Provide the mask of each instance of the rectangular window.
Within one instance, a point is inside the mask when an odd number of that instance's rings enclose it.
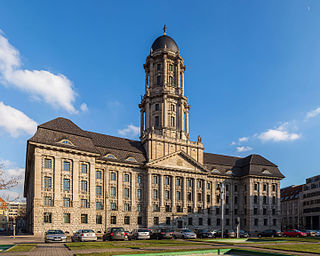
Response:
[[[111,224],[117,224],[116,217],[117,216],[111,216]]]
[[[198,195],[198,201],[201,202],[202,202],[202,194],[200,193],[196,194]]]
[[[124,182],[129,182],[130,181],[130,177],[129,174],[124,174]]]
[[[153,199],[158,199],[158,190],[154,189],[153,192]]]
[[[175,111],[175,105],[173,104],[170,105],[170,110],[173,111]]]
[[[63,222],[66,223],[70,223],[70,213],[64,213],[63,218]]]
[[[173,65],[171,64],[169,64],[169,71],[173,71]]]
[[[165,185],[170,185],[170,177],[166,176],[165,179]]]
[[[277,219],[273,219],[273,226],[276,226],[277,224]]]
[[[258,226],[258,219],[254,219],[254,225],[257,226]]]
[[[96,215],[96,224],[102,224],[102,215]]]
[[[44,223],[52,223],[52,213],[46,212],[44,212]]]
[[[234,203],[237,204],[238,202],[238,197],[236,195],[234,198]]]
[[[111,197],[116,197],[116,187],[111,187],[110,190]]]
[[[81,214],[81,223],[85,223],[83,224],[88,223],[88,215],[86,214]]]
[[[192,193],[190,192],[188,192],[187,197],[188,201],[192,201]]]
[[[165,198],[166,200],[170,199],[170,192],[171,191],[167,190],[165,192]]]
[[[263,184],[263,191],[267,191],[267,184]]]
[[[256,182],[254,185],[254,189],[255,191],[258,190],[258,184]]]
[[[154,225],[159,225],[159,217],[154,217]]]
[[[129,210],[130,212],[130,204],[126,203],[124,205],[124,211],[128,212]]]
[[[160,123],[159,116],[155,116],[155,126],[157,129],[160,125]]]
[[[102,202],[96,202],[96,210],[102,210],[103,208]]]
[[[171,212],[171,208],[170,205],[165,205],[165,211],[167,212]]]
[[[236,185],[234,185],[234,191],[237,192],[238,188],[238,186]]]
[[[68,161],[64,161],[63,166],[64,166],[63,170],[64,168],[64,171],[70,171],[70,162]]]
[[[88,169],[88,165],[86,164],[81,164],[81,173],[86,174],[88,170],[86,169]]]
[[[276,197],[274,195],[272,198],[272,204],[274,204],[275,206],[276,202]]]
[[[202,184],[201,180],[198,180],[197,185],[197,186],[200,190]]]
[[[193,221],[192,217],[189,217],[188,220],[188,225],[191,225],[189,226],[193,225]]]
[[[101,196],[102,194],[102,186],[96,186],[96,194],[97,196]]]
[[[137,177],[137,183],[140,184],[142,183],[142,177],[143,176],[139,175]]]
[[[276,185],[274,183],[272,186],[272,191],[275,192],[276,190]]]
[[[52,203],[52,197],[50,196],[45,196],[44,199],[44,206],[50,206],[48,207],[53,206]]]
[[[264,226],[267,226],[268,224],[268,219],[264,219]]]
[[[140,212],[141,212],[141,205],[139,203],[137,206],[137,211]]]
[[[187,179],[187,186],[190,187],[192,186],[192,182],[191,179]]]
[[[265,208],[263,208],[263,215],[267,215],[267,209]]]
[[[183,210],[181,206],[179,204],[177,207],[177,212],[183,212]]]
[[[63,198],[63,207],[70,207],[71,206],[70,199],[71,198]]]
[[[52,159],[46,158],[45,157],[44,164],[44,168],[51,169],[52,167]]]
[[[210,187],[210,182],[207,182],[207,189],[210,189],[211,185]]]
[[[81,183],[81,192],[87,192],[87,181],[82,180]]]
[[[211,219],[209,217],[207,221],[209,227],[210,225],[211,227]]]
[[[81,208],[87,208],[88,205],[87,200],[88,199],[81,199]]]
[[[176,200],[181,200],[181,193],[182,192],[178,191],[176,193]]]
[[[166,225],[170,225],[171,222],[171,218],[170,217],[166,217]]]
[[[117,206],[115,202],[112,202],[111,205],[111,209],[112,211],[116,211],[117,210]]]
[[[159,104],[155,104],[155,111],[159,111]]]
[[[141,200],[142,198],[142,192],[141,194],[142,190],[140,189],[138,189],[137,192],[137,199]]]
[[[156,204],[154,204],[153,207],[153,212],[159,212],[159,206]]]
[[[209,193],[207,196],[207,203],[210,203],[211,199],[211,197]]]
[[[116,180],[116,173],[115,172],[111,172],[110,177],[111,180],[114,181]]]
[[[140,215],[137,219],[137,223],[138,225],[142,225],[142,217]]]
[[[124,223],[125,225],[129,225],[130,223],[130,217],[129,216],[125,216],[124,219]]]
[[[257,215],[258,213],[258,209],[256,208],[254,208],[254,215]]]
[[[153,184],[157,184],[158,182],[158,176],[153,176]]]
[[[124,196],[127,200],[130,196],[129,188],[125,188],[124,191]]]
[[[181,186],[181,179],[180,178],[176,178],[176,186]]]
[[[203,224],[203,218],[199,218],[199,226],[202,226]]]
[[[161,75],[157,76],[157,85],[160,85],[161,83],[161,76],[159,76]]]
[[[216,208],[216,215],[219,215],[220,213],[220,208]]]
[[[171,127],[175,127],[175,117],[171,116],[170,119],[170,123]]]
[[[171,76],[169,76],[169,86],[172,86],[173,84],[173,77]]]
[[[220,226],[221,224],[221,219],[219,218],[217,218],[217,226]]]
[[[102,179],[102,171],[98,170],[96,172],[96,179]]]
[[[157,64],[157,70],[160,71],[161,69],[161,64]]]
[[[226,219],[226,224],[227,226],[230,225],[230,220],[228,219]]]
[[[44,188],[47,189],[51,189],[52,187],[52,178],[48,176],[45,176],[44,179]]]
[[[70,179],[63,179],[63,190],[66,191],[70,191]]]
[[[192,208],[193,207],[189,206],[186,208],[188,209],[188,213],[192,213]]]

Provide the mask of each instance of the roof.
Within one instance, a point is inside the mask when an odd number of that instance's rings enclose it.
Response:
[[[97,155],[98,159],[121,162],[128,162],[128,157],[133,157],[139,164],[143,164],[147,162],[147,156],[143,145],[140,141],[117,137],[94,132],[85,131],[76,125],[69,119],[59,117],[55,119],[38,126],[37,131],[33,137],[28,140],[34,142],[79,150],[93,153]],[[222,155],[209,153],[203,153],[204,161],[203,165],[210,171],[217,169],[219,173],[224,175],[241,176],[251,175],[277,177],[282,178],[284,177],[277,168],[277,166],[262,156],[253,154],[243,158],[239,157]],[[63,140],[69,140],[71,143],[62,144]],[[111,154],[114,158],[108,158]]]
[[[302,192],[303,185],[295,185],[281,189],[281,201],[286,201],[296,199],[299,197],[299,193]]]
[[[176,53],[179,52],[179,49],[175,41],[170,37],[166,35],[163,35],[159,37],[154,41],[151,48],[153,52],[154,51],[161,49],[167,49],[172,51]]]

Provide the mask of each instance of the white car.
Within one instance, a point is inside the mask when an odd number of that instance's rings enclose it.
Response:
[[[81,242],[88,241],[97,241],[97,237],[94,231],[90,229],[83,229],[79,230],[75,233],[74,234],[71,238],[72,242],[76,242],[77,241]]]
[[[137,229],[133,231],[132,234],[132,238],[135,239],[150,239],[150,232],[151,234],[150,230],[146,229]]]
[[[192,230],[186,229],[179,229],[175,231],[174,230],[173,236],[174,238],[189,239],[193,239],[197,238],[197,236]]]

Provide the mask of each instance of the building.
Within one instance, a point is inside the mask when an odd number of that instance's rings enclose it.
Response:
[[[302,196],[302,191],[303,185],[295,185],[281,189],[281,206],[282,222],[281,227],[282,225],[282,229],[299,229],[303,227],[303,219]]]
[[[306,184],[303,185],[302,200],[303,215],[304,223],[305,228],[319,230],[320,228],[320,220],[319,222],[320,214],[320,175],[316,175],[318,176],[311,177],[306,179]]]
[[[26,227],[26,203],[24,202],[20,202],[11,201],[7,202],[8,211],[9,221],[9,230],[13,230],[13,229],[14,224],[17,232],[16,233],[23,231],[25,231]]]
[[[8,231],[9,227],[8,228],[9,218],[9,213],[7,204],[1,197],[0,199],[0,232],[7,231]]]
[[[227,229],[235,228],[237,218],[240,217],[241,228],[253,233],[269,228],[280,228],[280,180],[284,177],[273,163],[259,155],[251,155],[244,158],[205,153],[201,137],[194,141],[190,140],[189,131],[189,116],[190,106],[184,92],[184,74],[186,67],[176,42],[165,33],[154,41],[144,64],[145,76],[145,93],[139,105],[141,115],[140,140],[136,141],[83,130],[71,121],[63,118],[57,118],[39,126],[35,134],[27,143],[25,183],[24,192],[27,202],[28,230],[37,235],[41,235],[50,228],[60,228],[69,233],[81,228],[91,228],[98,232],[102,232],[109,226],[123,226],[127,230],[132,230],[138,227],[152,227],[165,226],[173,228],[184,227],[221,229],[221,188],[223,183],[226,191],[224,200],[225,204],[225,215],[224,224]]]

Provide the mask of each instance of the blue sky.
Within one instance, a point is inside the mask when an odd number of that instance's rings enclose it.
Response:
[[[203,1],[158,1],[29,1],[7,0],[0,2],[0,115],[0,160],[4,163],[9,174],[15,175],[24,171],[26,140],[31,137],[36,125],[61,116],[69,118],[83,129],[98,132],[137,139],[135,127],[139,126],[139,116],[138,103],[144,91],[144,75],[143,64],[153,41],[162,34],[162,25],[167,24],[167,34],[174,38],[178,45],[187,68],[185,75],[185,91],[191,105],[190,124],[191,139],[201,135],[207,152],[240,156],[245,156],[253,153],[261,154],[278,165],[285,176],[281,186],[304,183],[306,177],[319,174],[320,166],[319,148],[320,134],[320,32],[320,1],[286,0],[243,1],[239,0]]]

